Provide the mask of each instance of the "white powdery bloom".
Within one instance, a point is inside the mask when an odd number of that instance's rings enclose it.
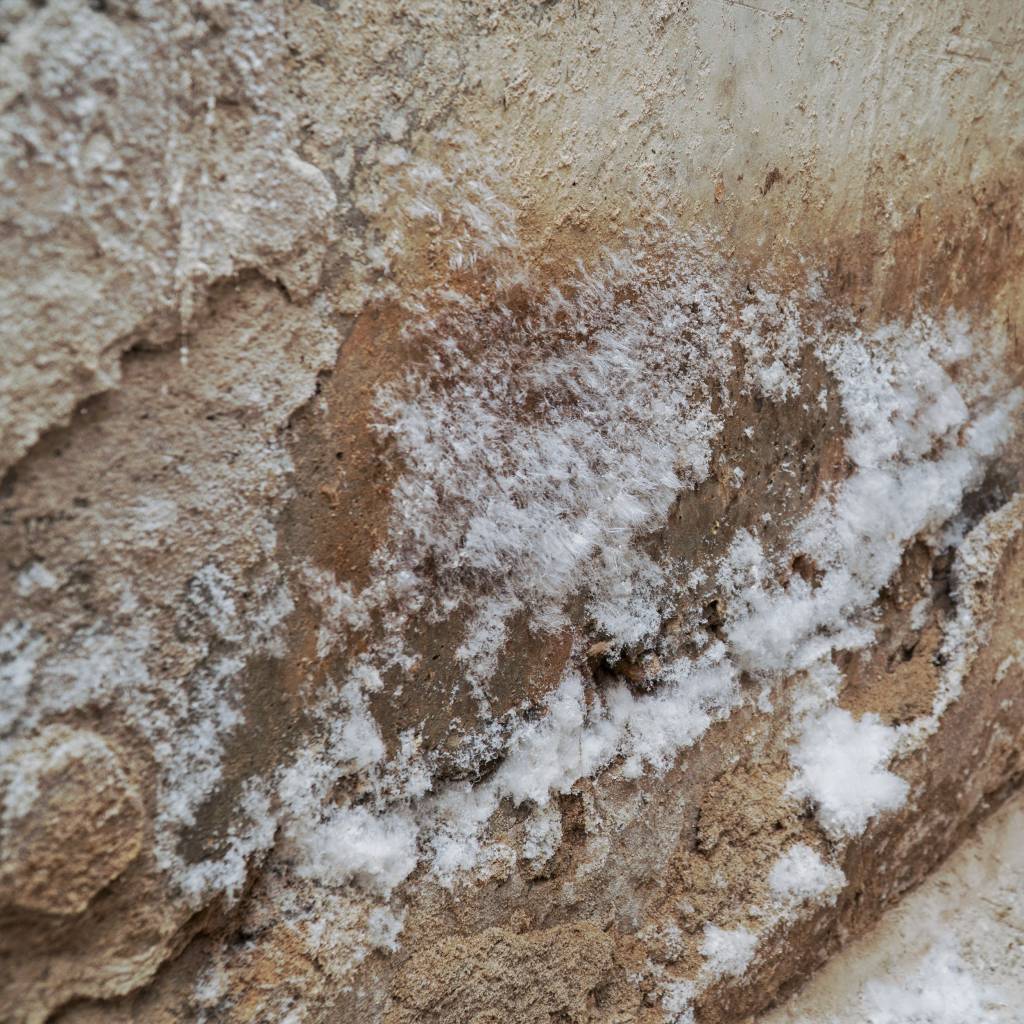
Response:
[[[668,1024],[694,1024],[694,1015],[692,1007],[692,1000],[695,993],[695,987],[691,981],[670,982],[664,985],[661,1005],[666,1017]]]
[[[524,607],[537,628],[561,628],[565,598],[589,585],[592,615],[619,642],[635,642],[658,631],[657,596],[666,588],[662,570],[634,547],[635,538],[664,524],[677,495],[708,477],[712,442],[723,426],[712,402],[730,365],[720,333],[725,318],[706,271],[684,248],[663,265],[652,256],[614,257],[567,285],[571,297],[554,288],[526,321],[498,301],[483,307],[450,298],[440,319],[428,318],[417,328],[432,348],[431,358],[376,395],[380,431],[391,440],[407,468],[393,490],[392,537],[395,553],[412,565],[430,557],[444,579],[444,593],[456,603],[479,602],[479,594],[466,581],[492,580],[496,591],[471,623],[459,657],[488,664],[505,639],[505,620]]]
[[[937,537],[1013,430],[1021,395],[1006,395],[997,369],[960,373],[971,347],[964,325],[919,318],[865,335],[855,326],[835,334],[805,320],[801,303],[758,289],[734,325],[731,272],[682,239],[660,238],[580,272],[523,314],[505,303],[501,285],[489,297],[440,289],[415,307],[408,329],[425,355],[376,395],[377,426],[402,466],[374,583],[357,596],[342,582],[307,572],[308,588],[324,613],[321,650],[342,650],[347,635],[385,607],[400,606],[383,653],[365,655],[346,695],[349,708],[324,756],[323,781],[339,763],[395,784],[388,794],[407,798],[407,810],[376,825],[362,809],[337,812],[325,825],[304,825],[308,872],[384,890],[411,873],[417,846],[432,859],[432,875],[444,885],[492,860],[486,825],[502,800],[537,805],[523,842],[522,857],[537,864],[551,855],[559,836],[552,798],[613,766],[626,780],[664,771],[712,725],[747,699],[739,681],[744,672],[760,683],[760,710],[770,712],[773,689],[798,672],[813,682],[792,712],[802,731],[790,754],[795,773],[788,792],[812,803],[831,837],[858,835],[874,815],[902,805],[909,787],[887,768],[899,735],[870,714],[858,720],[834,706],[842,681],[831,656],[874,643],[873,608],[913,539]],[[699,657],[667,650],[652,693],[612,684],[594,695],[572,661],[538,717],[523,718],[506,730],[487,720],[465,748],[502,761],[484,781],[433,787],[429,761],[410,752],[383,766],[384,744],[360,692],[380,690],[384,668],[413,658],[402,631],[414,614],[447,618],[461,608],[466,623],[455,653],[481,706],[514,620],[541,634],[567,628],[573,595],[584,600],[589,630],[607,638],[610,649],[659,647],[663,625],[689,577],[691,587],[714,582],[726,612],[719,641],[698,643]],[[745,352],[743,390],[781,400],[802,394],[801,355],[812,348],[833,379],[817,400],[826,407],[833,388],[843,409],[851,475],[826,488],[798,521],[788,524],[789,548],[780,554],[757,528],[737,529],[720,565],[690,566],[651,556],[646,539],[666,524],[679,496],[708,478],[737,377],[730,354],[738,343]],[[502,276],[523,282],[511,219],[506,234],[481,193],[456,214],[464,230],[451,253],[462,266],[503,251]],[[796,846],[773,867],[770,883],[783,908],[831,895],[843,884],[842,872]],[[711,927],[705,936],[706,973],[741,972],[756,948],[756,936]],[[451,218],[452,189],[440,169],[414,168],[410,218]],[[303,777],[291,779],[318,820],[327,789]],[[798,557],[815,569],[811,576],[789,570]]]
[[[897,731],[882,724],[875,714],[867,714],[857,721],[845,709],[833,708],[807,722],[799,741],[790,751],[790,758],[797,771],[787,788],[789,794],[815,803],[818,821],[832,838],[853,837],[862,833],[871,818],[882,812],[897,809],[904,804],[908,791],[908,783],[886,769],[898,738]]]
[[[341,885],[354,881],[367,889],[387,894],[413,871],[417,863],[416,848],[417,829],[412,822],[397,814],[375,816],[363,807],[340,809],[326,822],[295,834],[292,839],[302,852],[299,873],[332,884]]]
[[[15,582],[15,590],[19,596],[26,597],[40,590],[55,590],[59,584],[57,577],[40,561],[33,561],[17,575]]]
[[[843,870],[824,861],[815,850],[804,844],[794,844],[774,862],[769,877],[769,884],[774,895],[784,904],[793,905],[812,900],[816,901],[825,898],[834,903],[838,892],[846,882]]]
[[[706,960],[704,970],[713,977],[738,976],[744,972],[754,956],[758,942],[757,936],[744,928],[724,929],[712,924],[706,924],[704,931],[704,939],[699,950]]]
[[[554,855],[562,839],[562,820],[560,812],[554,804],[537,811],[527,824],[525,840],[523,844],[523,856],[527,861],[540,865],[545,863]]]
[[[399,937],[404,927],[405,913],[404,907],[397,913],[386,907],[380,906],[373,909],[368,916],[366,931],[367,938],[372,948],[393,952],[399,948]]]

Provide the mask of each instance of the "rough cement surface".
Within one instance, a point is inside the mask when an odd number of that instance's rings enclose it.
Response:
[[[948,370],[970,414],[935,446],[950,457],[1020,380],[1023,13],[1011,2],[637,4],[54,2],[0,8],[0,296],[0,551],[0,985],[10,1021],[590,1021],[741,1021],[797,981],[935,865],[1021,774],[1019,439],[1012,435],[914,536],[866,610],[872,640],[829,652],[841,677],[837,706],[907,733],[889,768],[908,784],[908,802],[838,839],[789,788],[807,673],[744,669],[736,698],[661,763],[623,772],[624,753],[554,789],[550,809],[506,793],[490,814],[483,798],[512,756],[517,725],[552,717],[551,695],[569,670],[583,672],[587,707],[623,686],[640,701],[667,689],[667,664],[729,638],[736,614],[717,575],[742,531],[759,530],[780,587],[814,586],[823,568],[785,555],[815,505],[854,476],[853,428],[817,340],[896,324],[925,351],[926,319],[969,323],[975,350]],[[688,440],[642,399],[656,390],[667,410],[696,365],[685,399],[694,423],[721,421],[639,530],[602,495],[604,573],[527,589],[532,550],[490,572],[466,553],[472,522],[380,398],[444,394],[457,427],[464,379],[528,384],[473,423],[514,422],[502,458],[539,424],[573,423],[576,459],[594,436],[623,438],[601,472],[614,481],[645,472],[628,441]],[[422,814],[429,799],[480,802],[479,857],[452,881],[433,874],[443,806],[411,843],[396,832],[356,867],[334,855],[359,837],[316,830],[357,815]],[[587,344],[624,329],[619,310],[662,319],[685,292],[685,330],[589,384]],[[842,890],[780,913],[768,882],[778,856],[800,842],[844,872]],[[757,951],[737,973],[712,976],[705,926],[757,934]],[[627,640],[600,622],[646,593],[646,625]],[[473,661],[459,653],[490,621],[505,632]],[[665,569],[654,585],[628,568],[638,551]],[[537,629],[538,609],[562,601],[559,627]],[[944,700],[950,650],[963,690]],[[532,500],[503,476],[518,508]]]

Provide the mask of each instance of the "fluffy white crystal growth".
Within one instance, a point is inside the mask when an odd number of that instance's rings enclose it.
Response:
[[[523,856],[528,861],[540,864],[546,863],[555,853],[562,838],[562,824],[561,815],[555,806],[550,805],[536,813],[527,824],[525,840],[523,846]]]
[[[824,861],[816,851],[804,844],[797,844],[792,846],[775,861],[769,876],[769,884],[773,893],[781,902],[791,905],[828,897],[834,903],[837,892],[845,882],[845,875],[841,869]]]
[[[694,983],[687,981],[670,982],[664,986],[661,1005],[666,1017],[668,1024],[693,1024],[694,1020],[693,1010],[691,1005],[695,990]]]
[[[735,976],[742,974],[749,964],[755,952],[758,940],[756,935],[743,928],[731,929],[724,929],[712,924],[706,924],[704,931],[704,937],[700,950],[706,961],[705,970],[714,977]]]
[[[395,814],[375,816],[363,807],[340,809],[327,821],[296,837],[303,854],[299,873],[332,884],[344,884],[353,880],[370,890],[386,894],[407,877],[416,866],[416,829],[413,823]]]
[[[813,801],[819,821],[828,834],[835,838],[856,836],[862,833],[870,819],[881,812],[897,809],[906,801],[908,784],[886,768],[899,736],[895,730],[882,724],[875,714],[867,714],[857,720],[845,709],[832,708],[819,716],[808,721],[798,742],[790,751],[790,759],[798,771],[787,788],[792,795]]]
[[[408,469],[393,490],[395,555],[412,563],[429,557],[444,576],[444,592],[451,607],[477,598],[465,581],[491,579],[497,591],[471,625],[459,656],[477,670],[488,665],[505,637],[505,622],[513,613],[526,611],[535,627],[562,628],[565,598],[587,586],[594,616],[619,642],[635,642],[655,631],[660,622],[652,596],[665,586],[663,571],[634,545],[635,537],[663,525],[677,495],[708,477],[712,442],[723,426],[712,402],[730,368],[721,296],[693,256],[680,251],[664,262],[627,255],[610,257],[592,273],[584,271],[523,320],[500,300],[485,308],[450,299],[440,317],[425,316],[417,328],[434,347],[430,361],[376,395],[381,427]]]

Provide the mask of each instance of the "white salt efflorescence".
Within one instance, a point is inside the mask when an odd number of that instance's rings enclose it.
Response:
[[[885,768],[896,746],[897,731],[881,724],[876,715],[866,715],[858,720],[843,709],[831,708],[823,714],[807,722],[798,742],[791,751],[791,760],[797,771],[790,784],[789,793],[812,800],[817,810],[817,816],[824,829],[833,837],[859,835],[871,818],[884,811],[897,809],[905,802],[908,784]]]
[[[792,846],[775,861],[769,876],[769,884],[773,894],[783,905],[799,904],[806,901],[835,900],[837,893],[847,881],[842,870],[824,861],[818,853],[806,845],[797,843]]]
[[[701,954],[705,959],[705,971],[712,977],[736,976],[743,973],[754,956],[758,941],[757,936],[743,928],[731,929],[724,929],[709,923],[704,930],[704,937],[700,947]]]
[[[573,666],[543,704],[542,717],[516,725],[498,740],[499,767],[483,783],[433,787],[419,772],[415,797],[395,784],[394,766],[372,766],[382,821],[380,856],[411,871],[410,836],[445,884],[487,859],[486,824],[502,799],[546,809],[553,796],[610,767],[626,778],[662,772],[716,720],[740,706],[740,673],[759,679],[763,694],[801,673],[811,682],[795,705],[792,797],[808,801],[833,838],[857,836],[874,816],[902,805],[907,784],[888,769],[898,734],[869,715],[858,719],[834,706],[841,680],[831,660],[835,652],[860,650],[873,641],[872,607],[914,538],[935,544],[1012,430],[1019,394],[1001,389],[998,366],[977,359],[967,323],[924,318],[864,335],[853,326],[832,332],[799,318],[798,303],[756,291],[761,320],[786,329],[778,361],[750,329],[751,313],[732,325],[727,290],[699,265],[692,245],[660,245],[613,258],[552,294],[530,317],[451,294],[422,329],[438,339],[428,360],[379,395],[380,428],[406,467],[395,487],[390,546],[379,556],[375,596],[389,580],[422,613],[443,615],[465,605],[476,607],[460,650],[468,679],[482,685],[496,666],[509,616],[523,611],[537,632],[565,628],[567,599],[584,590],[594,626],[615,648],[646,643],[659,650],[661,625],[694,568],[646,555],[641,540],[664,523],[674,499],[706,477],[726,407],[712,410],[731,371],[730,338],[750,351],[760,343],[777,393],[798,393],[802,383],[791,348],[812,350],[830,371],[842,403],[852,473],[826,491],[803,519],[791,524],[789,548],[769,556],[756,533],[739,530],[715,577],[727,607],[721,638],[696,657],[664,657],[653,692],[637,695],[624,685],[588,697],[584,679]],[[322,820],[293,816],[286,830],[301,862],[321,864],[337,810]],[[817,569],[816,583],[784,570],[800,555]],[[358,870],[333,866],[329,877],[365,878]],[[435,568],[436,584],[421,575],[427,561]],[[344,615],[354,615],[348,592],[343,593]],[[366,608],[367,595],[351,595],[355,607]],[[371,884],[404,877],[398,869]],[[401,658],[400,643],[383,656]]]
[[[197,899],[241,891],[249,859],[276,842],[301,876],[385,897],[422,865],[447,886],[509,850],[488,841],[488,822],[502,800],[532,808],[521,855],[536,861],[555,849],[554,798],[606,770],[632,780],[664,772],[716,722],[753,698],[739,686],[742,675],[754,680],[762,709],[788,680],[804,680],[792,721],[793,798],[808,802],[832,837],[847,838],[905,799],[905,786],[888,765],[898,743],[883,724],[835,710],[840,678],[831,657],[872,643],[874,606],[912,540],[946,548],[957,535],[963,500],[1010,438],[1020,398],[1001,377],[998,327],[922,316],[865,333],[851,314],[828,307],[816,278],[798,291],[773,290],[770,278],[751,282],[714,253],[715,240],[682,238],[664,223],[545,289],[524,268],[513,217],[483,175],[412,166],[402,198],[410,224],[445,223],[452,268],[479,272],[471,287],[451,281],[406,303],[406,338],[421,357],[376,395],[377,430],[397,468],[386,538],[373,557],[371,582],[364,590],[308,565],[295,576],[276,564],[244,586],[213,561],[196,566],[185,609],[204,630],[205,655],[187,685],[166,688],[145,665],[152,631],[142,616],[118,634],[86,630],[68,650],[49,654],[29,624],[0,625],[1,722],[31,729],[42,716],[103,699],[121,705],[151,743],[158,766],[158,858]],[[677,500],[709,479],[737,393],[827,407],[829,391],[803,377],[811,362],[825,368],[844,417],[848,475],[827,486],[802,520],[776,524],[789,544],[775,552],[756,528],[736,531],[720,564],[696,566],[667,556],[648,540],[667,523]],[[184,865],[176,841],[221,782],[226,741],[247,728],[234,687],[250,656],[283,657],[283,624],[295,607],[294,587],[303,588],[320,615],[316,655],[339,659],[338,678],[326,679],[309,714],[323,727],[276,777],[249,779],[223,857]],[[458,612],[465,623],[457,658],[480,709],[480,724],[465,746],[465,768],[497,764],[481,782],[445,782],[411,726],[390,758],[368,702],[389,670],[407,671],[417,662],[409,625],[450,619]],[[515,617],[536,635],[574,629],[574,655],[557,686],[536,706],[494,720],[487,690]],[[612,684],[593,694],[579,656],[597,637],[611,654],[640,650],[659,659],[648,692]],[[724,612],[717,639],[692,633],[688,653],[666,639],[665,623],[700,582],[717,588]],[[264,457],[282,482],[292,467],[275,447]],[[789,571],[796,557],[815,567],[813,582]],[[23,589],[48,586],[41,571],[24,576]],[[268,558],[274,551],[272,522],[261,523]],[[515,287],[535,296],[526,309],[512,300]]]

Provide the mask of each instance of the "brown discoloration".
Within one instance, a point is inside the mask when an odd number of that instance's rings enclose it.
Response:
[[[763,184],[760,189],[762,196],[766,196],[771,190],[774,185],[782,180],[783,176],[777,167],[773,167],[766,175]]]
[[[282,540],[289,550],[308,553],[308,557],[360,591],[371,582],[371,558],[387,536],[390,492],[399,467],[384,458],[373,427],[378,418],[373,406],[376,388],[399,375],[412,354],[402,339],[401,328],[407,316],[397,307],[371,307],[354,320],[339,351],[337,364],[319,379],[316,399],[299,412],[288,427],[296,466],[294,499],[290,502],[281,526]]]

